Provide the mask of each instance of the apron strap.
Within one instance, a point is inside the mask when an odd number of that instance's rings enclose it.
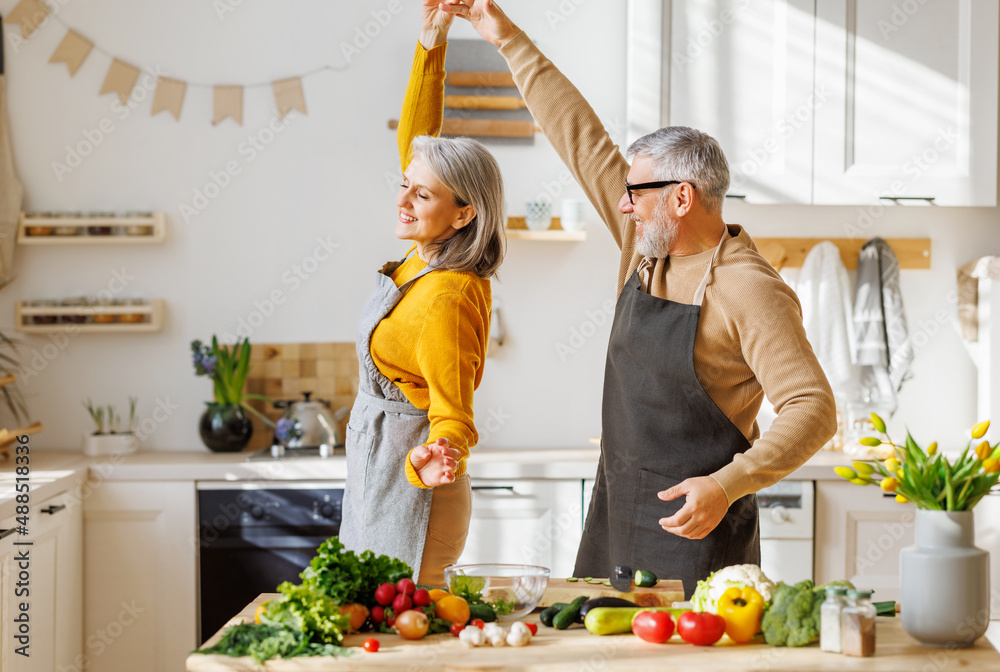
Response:
[[[384,412],[390,412],[404,415],[423,416],[427,416],[427,411],[417,408],[411,403],[407,401],[400,402],[374,396],[363,391],[359,390],[358,394],[364,396],[364,403],[368,405]]]
[[[693,305],[701,306],[703,302],[704,296],[711,274],[712,268],[722,246],[729,236],[728,228],[724,223],[724,231],[721,240],[716,248],[709,266],[694,295]]]

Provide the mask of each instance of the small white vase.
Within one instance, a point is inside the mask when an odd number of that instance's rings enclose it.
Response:
[[[916,510],[915,544],[901,550],[901,591],[900,608],[903,629],[922,645],[953,648],[969,647],[987,631],[990,615],[989,553],[974,546],[974,524],[973,511],[948,511]]]
[[[96,456],[114,454],[125,454],[135,452],[138,446],[138,438],[133,434],[122,433],[118,434],[84,434],[83,439],[83,454],[90,456]]]

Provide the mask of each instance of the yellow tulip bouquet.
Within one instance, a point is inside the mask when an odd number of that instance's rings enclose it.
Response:
[[[992,446],[984,440],[973,449],[971,440],[957,460],[951,461],[940,453],[936,441],[923,450],[908,432],[904,445],[900,446],[893,442],[888,435],[882,418],[872,412],[871,417],[874,427],[886,438],[866,437],[859,440],[862,444],[873,447],[884,445],[892,447],[893,457],[873,462],[853,462],[853,468],[843,466],[834,468],[837,474],[853,483],[860,485],[879,485],[884,492],[896,492],[896,500],[903,503],[912,502],[920,509],[958,511],[971,510],[1000,480],[1000,442]],[[971,429],[972,440],[979,440],[985,435],[990,423],[985,420]]]

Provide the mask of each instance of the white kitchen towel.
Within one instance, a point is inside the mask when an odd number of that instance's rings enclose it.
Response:
[[[896,394],[908,377],[914,354],[908,335],[908,331],[899,283],[899,265],[889,245],[882,238],[872,238],[862,248],[858,256],[857,286],[854,304],[855,363],[861,365],[861,381],[862,401],[881,406],[891,414],[896,410]]]
[[[958,310],[962,336],[967,342],[978,342],[978,284],[980,278],[993,279],[1000,279],[1000,256],[987,256],[971,261],[957,270]]]
[[[833,242],[825,241],[814,246],[807,255],[802,265],[796,289],[802,308],[803,321],[807,337],[836,395],[843,400],[855,399],[858,393],[859,371],[853,360],[853,316],[850,280],[840,256],[839,248]]]

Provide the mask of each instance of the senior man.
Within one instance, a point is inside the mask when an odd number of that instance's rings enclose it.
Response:
[[[834,434],[836,426],[835,398],[805,335],[798,298],[757,250],[745,229],[723,222],[722,205],[729,183],[728,163],[718,143],[705,133],[686,127],[666,127],[639,139],[629,147],[630,166],[582,95],[492,1],[448,0],[441,7],[470,21],[479,34],[500,49],[533,116],[598,211],[621,250],[617,303],[608,347],[603,396],[601,459],[574,575],[610,577],[617,564],[652,570],[662,578],[681,578],[687,597],[708,573],[734,563],[760,563],[757,490],[773,484],[800,466]],[[778,416],[761,437],[755,420],[765,394]]]

